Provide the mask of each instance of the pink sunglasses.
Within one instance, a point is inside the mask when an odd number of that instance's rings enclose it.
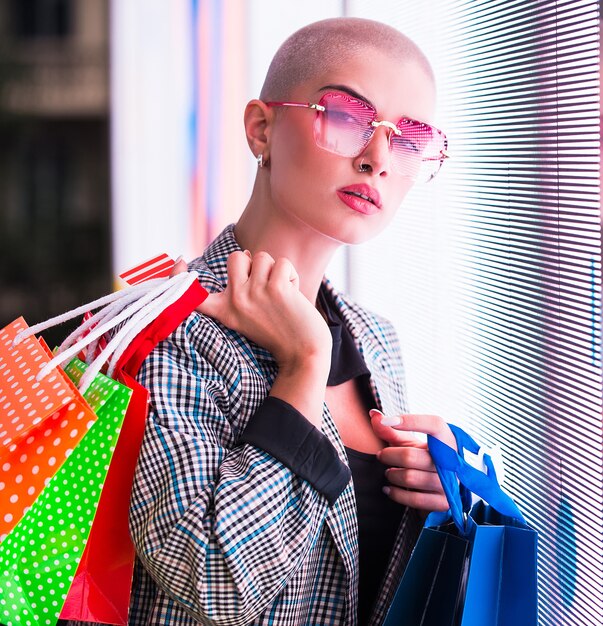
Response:
[[[388,121],[378,121],[376,109],[364,101],[340,92],[326,92],[317,103],[281,102],[265,102],[269,106],[301,107],[315,110],[314,137],[316,144],[321,148],[332,153],[347,157],[356,157],[366,148],[378,126],[385,126],[388,130],[388,136],[393,170],[418,182],[427,182],[436,175],[447,156],[447,137],[442,131],[426,123],[403,117],[395,124]]]

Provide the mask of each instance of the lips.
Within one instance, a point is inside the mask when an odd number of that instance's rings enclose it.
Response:
[[[359,212],[366,214],[372,214],[381,209],[382,204],[379,192],[374,188],[365,184],[347,186],[336,191],[342,201],[351,208]]]

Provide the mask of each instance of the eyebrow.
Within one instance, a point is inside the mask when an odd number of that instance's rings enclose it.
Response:
[[[319,89],[319,91],[323,91],[333,89],[344,92],[351,96],[361,100],[369,105],[374,109],[376,109],[373,103],[367,98],[353,89],[345,85],[329,84]]]

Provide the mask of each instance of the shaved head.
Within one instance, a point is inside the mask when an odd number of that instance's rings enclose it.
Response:
[[[361,18],[332,18],[310,24],[293,33],[281,46],[276,53],[269,67],[260,95],[261,101],[286,100],[293,88],[334,68],[353,55],[370,54],[371,50],[379,51],[403,62],[416,62],[435,83],[433,71],[425,55],[412,40],[397,30],[383,23]]]

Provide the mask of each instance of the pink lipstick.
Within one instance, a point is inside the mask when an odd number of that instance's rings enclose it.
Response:
[[[352,209],[362,214],[371,215],[380,210],[382,205],[379,192],[374,188],[365,184],[355,184],[337,190],[337,194],[344,203]]]

